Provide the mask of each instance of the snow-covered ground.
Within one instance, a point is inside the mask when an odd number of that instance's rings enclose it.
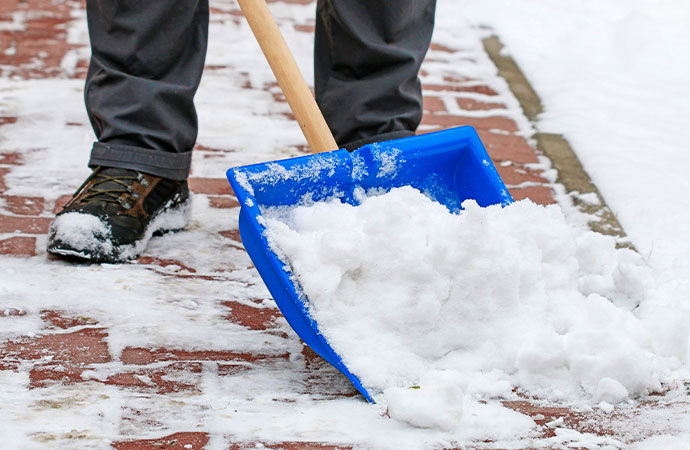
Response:
[[[690,4],[680,0],[635,1],[591,0],[567,4],[557,1],[521,1],[490,0],[479,2],[440,2],[439,26],[450,25],[453,17],[490,26],[495,30],[541,97],[544,109],[537,123],[539,130],[564,134],[637,248],[655,272],[657,283],[655,300],[644,305],[639,315],[654,311],[687,326],[690,294],[690,198],[685,194],[690,188],[690,129],[688,122],[690,109]],[[650,444],[649,448],[680,447],[684,437],[671,444]],[[682,363],[689,364],[686,355]]]
[[[512,2],[501,0],[476,2],[459,0],[439,2],[438,27],[450,26],[458,18],[463,21],[488,25],[496,31],[541,98],[545,109],[538,122],[540,131],[562,133],[569,140],[586,169],[640,252],[668,283],[674,284],[673,295],[684,301],[690,294],[690,241],[686,238],[690,232],[690,199],[684,193],[690,191],[690,143],[690,94],[690,4],[680,0],[633,1],[603,0],[587,0],[570,4],[553,0]]]
[[[218,231],[236,227],[236,212],[209,208],[204,197],[197,196],[189,231],[152,240],[151,252],[157,256],[186,262],[198,278],[165,277],[161,273],[192,275],[186,268],[171,265],[151,271],[135,265],[78,266],[45,260],[45,255],[27,259],[0,258],[0,307],[23,307],[24,316],[0,316],[0,340],[42,333],[41,310],[56,309],[82,315],[108,329],[107,347],[114,360],[81,375],[88,383],[27,390],[28,372],[0,371],[0,432],[13,448],[108,448],[112,439],[159,436],[169,430],[199,430],[211,433],[208,449],[227,448],[226,438],[269,440],[311,440],[354,444],[366,448],[424,449],[490,440],[504,448],[570,445],[588,448],[621,448],[620,440],[578,433],[554,423],[555,437],[532,441],[532,418],[493,405],[471,402],[443,417],[426,414],[431,403],[425,402],[409,416],[415,393],[393,391],[389,397],[392,419],[383,415],[385,408],[346,398],[324,402],[295,393],[305,382],[301,346],[293,334],[250,331],[223,318],[228,314],[217,299],[230,299],[246,306],[271,308],[271,301],[245,254],[218,235]],[[689,188],[690,155],[685,148],[690,140],[690,26],[690,7],[685,1],[645,1],[587,0],[574,4],[555,1],[439,0],[436,35],[441,43],[463,43],[481,52],[479,40],[487,31],[476,25],[488,25],[500,36],[541,97],[545,110],[536,126],[566,136],[643,257],[613,275],[623,258],[607,252],[613,266],[602,267],[600,250],[575,256],[578,248],[554,248],[555,256],[571,250],[585,272],[572,272],[560,281],[573,283],[573,276],[589,275],[585,287],[595,294],[609,294],[611,305],[596,297],[589,313],[619,321],[601,325],[616,354],[580,355],[581,370],[557,397],[562,401],[596,406],[594,412],[615,421],[615,410],[635,407],[636,397],[662,382],[674,395],[662,410],[642,409],[635,423],[620,419],[616,428],[630,438],[665,432],[633,446],[637,449],[686,448],[690,429],[682,384],[689,365],[690,295],[690,202],[685,195]],[[193,176],[218,178],[231,166],[293,156],[302,140],[297,126],[282,115],[288,108],[263,89],[242,89],[247,82],[259,88],[273,79],[247,26],[219,12],[212,17],[208,65],[222,68],[206,71],[197,98],[201,127],[198,142],[207,147],[238,151],[196,153]],[[23,80],[0,79],[1,114],[21,118],[15,123],[2,126],[1,145],[21,151],[26,162],[6,175],[8,194],[45,197],[49,201],[75,189],[89,172],[85,164],[93,136],[83,109],[80,79]],[[96,383],[124,370],[117,357],[127,347],[155,347],[247,352],[266,350],[291,356],[275,363],[246,364],[251,376],[218,377],[203,375],[197,391],[147,396]],[[285,34],[308,80],[311,76],[311,38],[294,30],[289,22],[308,23],[314,7],[276,3],[270,6],[283,21]],[[69,28],[70,42],[83,45],[65,58],[63,65],[68,75],[88,43],[83,12],[77,10]],[[564,375],[538,352],[543,337],[535,336],[519,360],[528,365],[543,363],[548,376]],[[480,389],[465,384],[463,392],[475,390],[490,395],[513,395],[505,379],[490,373]],[[627,379],[614,367],[599,370],[597,379],[587,377],[587,367],[602,367],[613,358],[644,370]],[[443,386],[439,395],[461,398],[462,394],[437,373],[429,383]],[[532,278],[560,272],[547,257],[542,273],[525,272]],[[569,234],[557,222],[544,245]],[[519,240],[515,247],[537,257],[544,246],[526,248]],[[215,0],[218,10],[233,9],[233,1]],[[596,349],[598,342],[579,341],[579,349]],[[494,70],[486,57],[477,56],[484,71]],[[629,296],[643,305],[630,313]],[[531,385],[553,387],[553,383],[532,379]],[[652,324],[653,337],[639,323]],[[604,365],[587,365],[588,356]],[[436,406],[449,405],[445,396]],[[192,382],[187,373],[178,380]],[[450,430],[458,421],[464,428]]]

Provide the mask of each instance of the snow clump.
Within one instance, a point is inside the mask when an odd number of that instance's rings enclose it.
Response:
[[[391,417],[420,426],[448,429],[459,425],[462,415],[462,397],[476,400],[512,397],[514,386],[533,395],[591,405],[602,402],[613,404],[660,389],[664,370],[676,366],[687,351],[688,330],[678,327],[658,332],[667,321],[637,317],[638,306],[646,301],[654,280],[642,258],[632,250],[615,248],[615,239],[569,226],[558,205],[540,206],[528,201],[482,208],[473,201],[464,201],[462,213],[454,214],[409,186],[366,198],[356,207],[335,200],[266,213],[267,236],[309,299],[310,311],[331,346],[370,392],[388,404]]]

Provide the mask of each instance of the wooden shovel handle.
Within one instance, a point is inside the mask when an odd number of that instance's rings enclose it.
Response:
[[[266,58],[313,153],[336,150],[338,146],[309,89],[306,82],[264,0],[237,0]]]

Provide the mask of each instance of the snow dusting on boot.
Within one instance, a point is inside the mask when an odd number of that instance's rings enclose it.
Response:
[[[60,242],[61,249],[55,250],[65,255],[85,258],[90,254],[108,255],[112,253],[113,249],[110,227],[98,217],[90,214],[73,212],[57,216],[51,224],[50,231],[51,239],[56,242]],[[83,249],[82,253],[73,249]]]

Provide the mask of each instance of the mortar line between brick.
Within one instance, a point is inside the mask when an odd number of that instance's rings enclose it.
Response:
[[[567,140],[561,134],[546,133],[540,132],[537,125],[537,117],[543,110],[541,100],[513,58],[503,52],[504,47],[498,36],[493,35],[481,40],[485,50],[497,68],[499,75],[506,80],[510,89],[519,102],[525,115],[532,124],[536,132],[532,137],[536,141],[539,151],[550,160],[558,174],[556,182],[563,185],[567,194],[581,194],[592,193],[597,196],[600,204],[596,205],[579,200],[577,195],[570,195],[575,206],[582,212],[599,220],[588,221],[589,228],[593,231],[619,238],[618,246],[630,248],[636,250],[630,242],[622,226],[596,186],[587,173]]]

